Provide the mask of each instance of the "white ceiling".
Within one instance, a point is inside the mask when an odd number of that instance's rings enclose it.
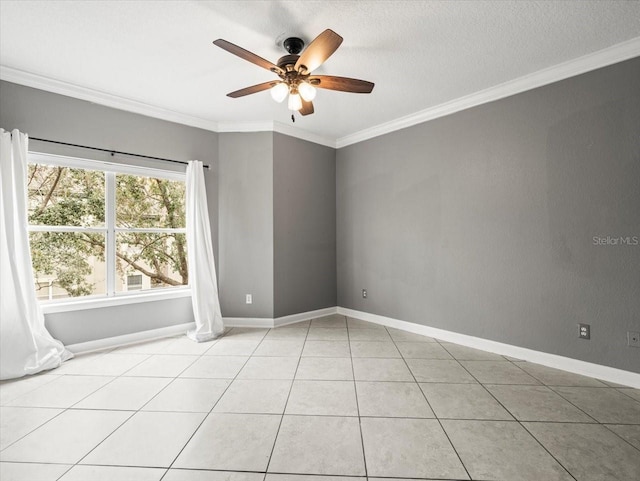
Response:
[[[290,122],[286,104],[275,104],[267,91],[239,99],[229,99],[225,93],[275,78],[273,74],[211,45],[216,38],[224,38],[274,62],[285,53],[278,43],[288,36],[300,36],[308,42],[328,27],[345,37],[341,48],[316,72],[371,80],[377,85],[370,96],[319,90],[315,103],[316,114],[296,120],[295,128],[335,141],[395,120],[618,44],[640,38],[640,1],[504,1],[55,1],[0,1],[0,72],[5,79],[71,92],[75,90],[108,105],[112,95],[127,100],[141,112],[144,108],[195,125],[233,129],[249,122]]]

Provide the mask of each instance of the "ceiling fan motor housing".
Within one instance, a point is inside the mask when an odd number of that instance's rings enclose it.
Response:
[[[299,57],[299,55],[298,55],[292,54],[294,55],[286,55],[277,60],[277,66],[283,70],[286,71],[292,70],[294,65],[295,65]],[[287,66],[291,66],[290,70],[289,68],[288,70]]]
[[[277,66],[286,72],[293,70],[293,67],[296,63],[299,57],[300,53],[304,47],[304,42],[302,39],[295,37],[290,37],[284,40],[283,45],[289,54],[282,57],[277,61]]]
[[[304,41],[297,37],[290,37],[284,40],[283,45],[285,49],[289,54],[296,55],[300,54],[300,53],[304,47]]]

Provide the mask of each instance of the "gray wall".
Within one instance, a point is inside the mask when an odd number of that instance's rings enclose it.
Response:
[[[337,304],[347,307],[638,372],[640,350],[626,347],[626,330],[640,330],[640,246],[596,246],[592,237],[640,236],[640,59],[636,59],[393,133],[336,151],[310,143],[273,133],[219,134],[117,110],[5,82],[0,82],[0,125],[7,130],[16,128],[38,137],[185,160],[196,158],[212,165],[213,170],[205,171],[214,244],[219,262],[221,301],[224,317],[275,317],[336,305],[335,261],[337,257]],[[47,315],[47,326],[65,343],[75,343],[192,321],[189,299],[176,299],[147,304]],[[31,149],[143,165],[158,164],[31,142]],[[577,322],[592,324],[592,341],[577,340]],[[254,294],[254,305],[245,305],[246,293]],[[368,288],[369,299],[361,299],[361,288]],[[331,179],[336,169],[337,190]],[[337,223],[337,255],[334,239]]]
[[[338,302],[341,306],[619,368],[640,372],[640,349],[626,347],[626,330],[640,330],[640,246],[596,246],[593,236],[640,236],[640,59],[635,59],[340,149],[337,154],[337,224]],[[578,340],[578,322],[592,324],[591,341]],[[361,288],[368,288],[368,299],[361,298]]]
[[[46,314],[46,321],[47,328],[54,338],[61,340],[64,344],[69,345],[121,335],[131,334],[150,329],[162,328],[184,323],[193,322],[193,314],[190,297],[181,298],[101,308]],[[149,310],[154,315],[151,319]]]
[[[0,82],[0,126],[6,130],[20,129],[29,136],[141,154],[181,160],[197,159],[212,166],[212,170],[205,170],[205,179],[208,197],[214,247],[217,251],[217,174],[218,134],[216,133],[114,109],[72,98],[6,82]],[[51,332],[67,344],[92,340],[194,321],[189,298],[147,303],[136,307],[131,305],[47,315],[46,322]],[[57,147],[51,144],[32,141],[29,146],[31,150],[139,165],[184,170],[184,167],[162,162],[141,160],[132,157],[112,156],[84,149]]]
[[[0,126],[6,130],[17,128],[35,137],[180,160],[198,159],[211,165],[211,170],[205,170],[212,234],[218,270],[221,307],[224,317],[270,318],[336,305],[335,242],[335,150],[271,132],[257,133],[216,133],[147,117],[7,82],[0,82]],[[144,309],[128,306],[46,315],[47,326],[66,343],[82,342],[193,321],[191,306],[183,299],[144,304]],[[139,165],[184,170],[181,166],[151,161],[32,141],[31,150]],[[245,294],[253,294],[253,305],[245,304]]]
[[[219,181],[220,285],[222,313],[226,317],[274,318],[336,305],[335,176],[335,150],[305,141],[276,133],[264,132],[260,133],[219,133]],[[245,304],[246,293],[253,295],[253,305]]]
[[[274,286],[274,318],[301,312],[336,306],[337,302],[336,271],[336,164],[335,149],[276,133],[273,140]]]
[[[219,206],[220,210],[219,221],[219,267],[219,284],[222,314],[226,317],[253,317],[272,318],[274,310],[273,291],[273,134],[269,132],[257,133],[219,133]],[[253,294],[253,305],[245,304],[245,294]]]

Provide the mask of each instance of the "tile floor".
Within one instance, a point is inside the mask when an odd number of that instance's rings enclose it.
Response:
[[[336,315],[275,329],[232,328],[219,340],[198,345],[181,336],[80,356],[51,372],[0,384],[0,480],[5,481],[101,481],[303,481],[340,481],[339,477],[424,479],[483,480],[640,480],[640,391],[393,329]]]

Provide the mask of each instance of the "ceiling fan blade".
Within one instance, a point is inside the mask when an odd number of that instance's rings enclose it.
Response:
[[[256,93],[269,89],[278,83],[277,81],[270,81],[248,87],[230,93],[226,96],[233,98],[237,98]]]
[[[308,78],[310,84],[318,88],[354,93],[370,93],[373,89],[375,84],[374,83],[362,80],[335,76],[315,75]]]
[[[299,111],[299,113],[303,116],[309,115],[314,113],[314,107],[312,102],[310,101],[305,101],[304,99],[300,99],[302,100],[302,107]]]
[[[295,65],[295,70],[303,69],[307,72],[311,72],[317,68],[323,63],[335,52],[344,39],[339,35],[331,30],[327,29],[315,38],[302,53]]]
[[[281,69],[272,63],[257,55],[234,44],[222,39],[218,39],[213,42],[213,44],[239,57],[263,68],[278,74],[283,73],[282,69]]]

